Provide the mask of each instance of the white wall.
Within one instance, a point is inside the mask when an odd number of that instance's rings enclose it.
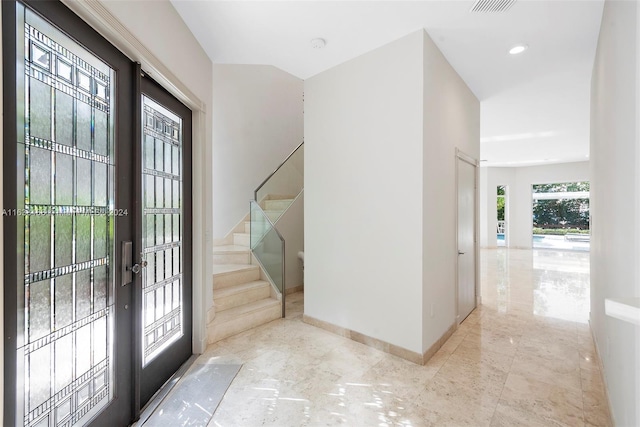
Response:
[[[481,217],[480,239],[482,247],[496,247],[497,243],[496,232],[497,223],[496,208],[496,186],[501,185],[507,185],[507,207],[508,215],[507,227],[508,243],[510,247],[521,248],[532,248],[532,224],[533,220],[532,211],[532,185],[540,184],[585,181],[589,181],[589,162],[573,162],[527,167],[492,167],[482,168],[480,187],[483,210]]]
[[[304,191],[288,208],[278,219],[275,225],[282,236],[285,240],[285,288],[290,289],[303,285],[303,266],[302,262],[298,257],[298,252],[304,251]]]
[[[638,64],[638,35],[640,11],[637,2],[609,1],[605,3],[601,29],[593,72],[591,94],[591,325],[604,367],[604,375],[615,424],[622,426],[636,426],[640,424],[640,327],[608,317],[604,314],[604,299],[614,297],[640,297],[640,285],[637,267],[640,259],[640,251],[632,236],[638,236],[640,186],[638,179],[638,101],[640,68]]]
[[[307,79],[305,86],[305,314],[310,316],[396,345],[415,352],[422,352],[422,178],[423,140],[422,136],[423,86],[423,31],[418,31],[396,41]]]
[[[423,52],[424,69],[423,162],[423,183],[422,206],[423,221],[422,236],[423,313],[422,352],[430,348],[456,321],[457,215],[456,147],[472,158],[479,160],[480,122],[480,104],[475,96],[441,53],[427,33],[423,32],[424,39]],[[435,308],[431,317],[431,305]]]
[[[214,238],[223,238],[249,212],[249,201],[253,199],[254,191],[270,173],[274,171],[289,154],[303,141],[303,91],[304,85],[302,80],[272,66],[260,65],[226,65],[214,64],[213,69],[213,196]]]
[[[305,81],[305,295],[305,314],[421,354],[455,323],[456,231],[456,147],[477,158],[479,154],[479,103],[425,32],[421,30],[315,76]],[[436,306],[434,317],[430,316],[431,302]]]
[[[186,86],[210,107],[211,103],[212,83],[211,79],[212,65],[211,61],[172,5],[169,0],[155,0],[152,8],[148,2],[109,0],[99,0],[118,20],[132,34],[175,75],[178,80]],[[208,112],[208,119],[211,120],[211,108]],[[207,126],[210,133],[212,126]],[[212,140],[209,134],[208,141]]]
[[[276,198],[283,198],[279,196],[286,196],[293,197],[297,196],[304,187],[304,145],[303,145],[295,151],[277,171],[259,190],[257,197],[260,202],[267,197]]]

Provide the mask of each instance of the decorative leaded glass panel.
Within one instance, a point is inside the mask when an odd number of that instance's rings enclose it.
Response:
[[[144,256],[147,262],[147,266],[142,276],[143,290],[143,366],[183,335],[182,285],[181,254],[182,235],[181,230],[182,207],[181,203],[182,179],[179,166],[182,149],[182,119],[150,98],[143,96],[143,133],[142,137],[143,195],[143,234]]]
[[[24,276],[20,284],[18,318],[23,336],[18,339],[18,410],[25,426],[64,426],[83,425],[113,398],[113,345],[114,309],[110,295],[114,293],[113,244],[113,221],[108,215],[114,204],[113,172],[114,116],[113,104],[115,72],[103,62],[29,10],[21,9],[18,29],[24,43],[24,52],[17,55],[25,62],[18,64],[18,88],[24,95],[24,116],[20,115],[18,149],[25,169],[23,174],[24,204]]]

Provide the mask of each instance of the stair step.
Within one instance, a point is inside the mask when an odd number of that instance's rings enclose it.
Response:
[[[250,246],[250,233],[234,233],[233,236],[234,241],[234,245],[239,246],[251,247]]]
[[[215,290],[213,295],[216,314],[226,310],[263,299],[269,298],[271,291],[270,285],[267,281],[260,280],[252,282],[246,283]]]
[[[278,210],[283,211],[287,209],[291,204],[293,201],[293,199],[268,199],[270,200],[265,200],[264,203],[265,210]]]
[[[238,245],[234,245],[228,245],[214,246],[213,249],[213,254],[234,253],[242,253],[249,252],[249,250],[246,246]],[[238,233],[233,233],[236,234]]]
[[[256,281],[260,279],[260,270],[258,266],[246,264],[213,264],[213,289],[220,289],[240,284]]]
[[[270,229],[271,228],[269,224],[265,221],[256,221],[254,225],[254,230],[258,232],[259,232]],[[252,222],[248,221],[245,224],[245,233],[250,235],[251,231],[251,223]]]
[[[283,212],[283,210],[264,210],[265,213],[269,219],[273,222],[275,222],[280,216]]]
[[[275,299],[268,298],[246,304],[226,310],[216,314],[214,320],[207,325],[208,344],[210,344],[220,340],[266,323],[281,317],[282,312],[280,302]]]
[[[249,247],[237,245],[225,245],[223,246],[215,246],[213,249],[213,260],[214,264],[250,264],[251,260]]]

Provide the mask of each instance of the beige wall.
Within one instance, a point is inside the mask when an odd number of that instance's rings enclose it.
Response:
[[[638,62],[640,10],[637,2],[607,0],[605,4],[600,34],[593,71],[591,91],[591,132],[590,155],[591,195],[591,325],[604,368],[604,375],[615,425],[624,426],[640,426],[640,327],[606,316],[604,306],[606,298],[640,297],[640,279],[637,268],[640,257],[639,247],[633,236],[639,236],[640,218],[638,207],[640,196],[639,172],[637,160],[639,155],[638,126],[639,111],[638,104],[640,69]]]
[[[273,172],[302,141],[303,135],[303,80],[271,66],[259,65],[228,65],[214,64],[213,69],[213,195],[214,239],[222,238],[249,212],[249,201],[253,199],[254,191],[269,174]]]

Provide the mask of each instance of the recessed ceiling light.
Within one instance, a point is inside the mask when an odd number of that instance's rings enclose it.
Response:
[[[317,49],[321,49],[325,47],[326,45],[326,41],[322,38],[315,38],[310,41],[312,48]]]
[[[509,50],[509,52],[511,55],[515,55],[523,52],[527,50],[528,49],[528,45],[524,44],[519,44],[517,45],[516,45]]]

